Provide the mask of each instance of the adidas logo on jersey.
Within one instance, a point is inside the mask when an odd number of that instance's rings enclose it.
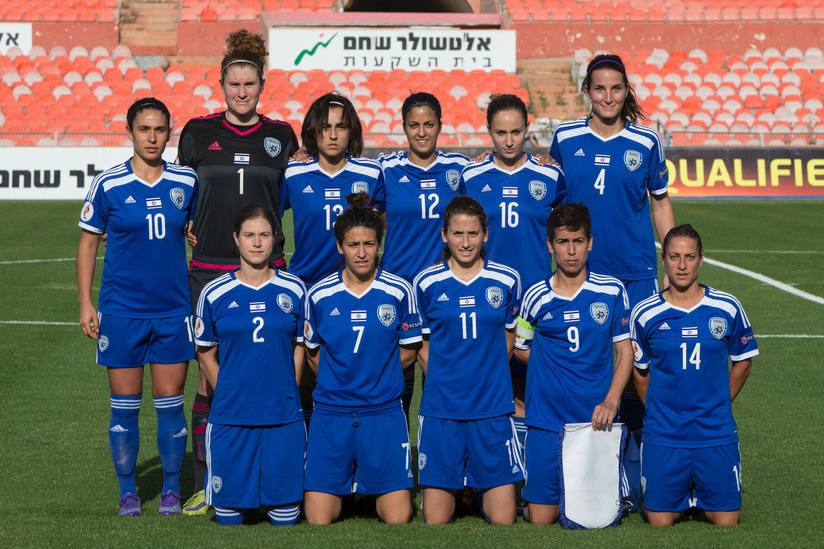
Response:
[[[183,427],[180,431],[173,435],[173,438],[179,438],[186,437],[188,433],[186,427]]]
[[[409,178],[405,175],[398,180],[400,184],[401,183],[407,183],[409,182]]]
[[[132,204],[136,203],[135,199],[134,199],[130,194],[124,202],[126,204]]]
[[[217,140],[215,141],[209,145],[208,150],[211,151],[220,151],[223,149],[222,148]]]
[[[307,185],[302,191],[304,193],[314,193],[313,189],[312,189],[311,185]]]
[[[449,300],[448,296],[444,293],[443,293],[438,297],[437,301],[440,302],[444,302],[449,301]]]
[[[581,157],[585,156],[585,154],[582,148],[580,148],[576,151],[575,156],[577,157]]]
[[[330,316],[340,316],[340,313],[337,307],[336,307],[331,311]]]
[[[667,322],[664,322],[664,323],[660,325],[658,329],[661,330],[669,330],[671,329]]]
[[[481,189],[481,192],[489,192],[491,191],[491,187],[487,184]]]
[[[552,313],[548,311],[543,317],[542,319],[545,320],[549,320],[553,319]]]
[[[110,431],[113,432],[119,433],[124,432],[128,432],[128,430],[119,424],[116,425],[110,428]]]
[[[227,308],[229,309],[234,308],[240,307],[239,306],[236,301],[232,301]]]

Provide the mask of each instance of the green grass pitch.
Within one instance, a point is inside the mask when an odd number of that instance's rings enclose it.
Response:
[[[133,519],[116,518],[117,486],[107,447],[108,393],[105,372],[94,364],[94,344],[83,337],[78,326],[0,324],[0,465],[0,543],[4,547],[29,546],[230,546],[453,547],[542,547],[569,545],[614,547],[705,546],[745,547],[821,546],[821,514],[824,509],[824,468],[822,464],[824,400],[824,339],[762,338],[751,378],[735,404],[742,448],[745,491],[741,526],[723,531],[693,520],[662,531],[651,530],[637,514],[627,517],[621,526],[606,531],[568,532],[557,526],[536,528],[522,522],[510,527],[489,527],[476,517],[463,517],[446,527],[427,527],[418,520],[406,526],[387,527],[366,514],[329,527],[274,528],[266,523],[226,529],[203,517],[161,517],[156,514],[161,478],[154,438],[155,416],[147,384],[141,417],[142,447],[138,465],[138,484],[146,515]],[[676,201],[677,221],[693,223],[704,236],[707,257],[754,271],[818,296],[824,296],[824,242],[824,201]],[[76,225],[79,202],[0,202],[0,321],[77,321],[74,262],[9,263],[13,261],[73,257],[79,230]],[[824,306],[789,294],[756,280],[714,266],[704,265],[703,281],[741,298],[758,335],[824,335]],[[191,367],[186,392],[187,415],[195,387],[196,371]],[[188,455],[183,478],[184,498],[191,487],[191,467]]]

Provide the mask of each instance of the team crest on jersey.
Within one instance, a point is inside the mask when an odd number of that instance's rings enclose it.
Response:
[[[281,142],[277,138],[271,137],[265,137],[263,143],[264,148],[266,152],[270,157],[274,158],[281,152],[282,148]]]
[[[304,334],[304,338],[308,340],[311,340],[313,334],[313,330],[311,324],[308,320],[304,320],[304,328],[303,330]]]
[[[100,335],[98,341],[98,348],[100,352],[104,352],[108,349],[109,345],[109,340],[107,336],[103,335]]]
[[[283,312],[289,314],[293,309],[293,303],[291,297],[284,293],[282,293],[277,296],[277,303]]]
[[[418,457],[418,463],[419,471],[424,469],[427,463],[427,458],[426,454],[421,452]]]
[[[379,306],[377,310],[378,318],[383,325],[388,327],[392,324],[396,317],[396,310],[394,306],[390,304],[384,304]]]
[[[213,476],[212,479],[212,486],[213,490],[215,493],[219,493],[222,488],[222,478],[218,476]]]
[[[353,194],[360,193],[369,193],[369,188],[368,183],[362,181],[358,181],[353,183],[351,187],[351,191]]]
[[[643,157],[641,152],[634,150],[627,150],[624,154],[624,161],[625,165],[629,171],[633,172],[637,170],[641,165]]]
[[[452,191],[457,191],[459,184],[460,174],[457,170],[451,169],[446,172],[446,179],[449,186]]]
[[[547,192],[547,187],[545,182],[538,180],[532,180],[529,184],[529,191],[532,197],[537,200],[542,200],[546,196]]]
[[[590,309],[590,313],[593,319],[599,324],[604,324],[608,318],[609,312],[608,307],[605,303],[601,302],[591,303]]]
[[[196,337],[200,337],[203,335],[204,331],[204,324],[201,318],[199,317],[195,317],[194,330],[195,335]]]
[[[496,286],[493,286],[486,289],[486,293],[485,294],[487,302],[494,308],[497,309],[502,305],[503,301],[503,292],[501,288]]]
[[[90,201],[86,201],[82,209],[81,214],[81,220],[85,222],[89,221],[92,217],[94,213],[94,209],[93,205]]]
[[[185,194],[182,188],[175,187],[170,190],[170,197],[172,202],[178,209],[182,209],[185,201]]]
[[[712,317],[709,321],[709,327],[711,335],[716,339],[720,340],[726,335],[727,329],[727,322],[725,318],[719,317]]]

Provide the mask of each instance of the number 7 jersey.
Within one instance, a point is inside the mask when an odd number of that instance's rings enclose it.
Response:
[[[732,295],[704,286],[704,297],[689,310],[670,304],[658,293],[636,305],[631,314],[630,326],[636,368],[650,371],[646,402],[647,414],[644,427],[644,442],[671,447],[690,448],[717,446],[738,442],[736,427],[732,414],[729,378],[729,363],[756,357],[758,350],[751,325],[739,301]]]

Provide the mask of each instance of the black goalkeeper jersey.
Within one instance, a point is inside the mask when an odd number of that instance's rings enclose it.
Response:
[[[193,222],[193,231],[198,241],[193,250],[192,260],[203,264],[230,265],[239,263],[239,254],[232,236],[234,218],[241,207],[249,203],[258,203],[271,208],[275,215],[275,244],[271,261],[277,261],[283,258],[284,237],[279,214],[280,186],[289,158],[297,148],[297,139],[292,129],[287,123],[260,116],[259,122],[251,126],[236,126],[226,121],[225,112],[190,119],[181,133],[178,150],[179,163],[196,169],[200,181],[198,203]]]

